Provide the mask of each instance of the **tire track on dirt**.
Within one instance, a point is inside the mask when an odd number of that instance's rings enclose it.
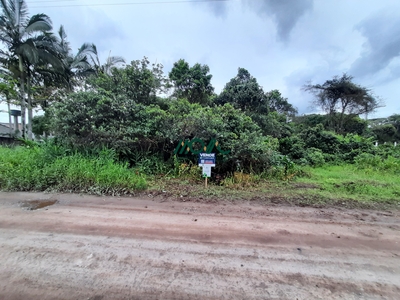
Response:
[[[43,194],[0,194],[0,299],[240,299],[397,299],[400,292],[400,240],[399,231],[394,229],[399,223],[397,212],[387,216],[372,211],[360,212],[377,219],[375,223],[359,224],[351,220],[351,211],[334,212],[335,222],[319,222],[318,210],[251,206],[250,215],[247,203],[229,207],[230,213],[225,210],[223,205],[164,203],[140,199],[84,197],[73,195],[59,195],[58,203],[45,209],[29,211],[20,208],[19,202],[30,197],[51,197]],[[268,210],[268,216],[261,214]]]

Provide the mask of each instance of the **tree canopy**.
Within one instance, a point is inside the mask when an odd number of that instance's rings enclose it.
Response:
[[[345,114],[350,115],[354,115],[367,114],[373,112],[383,104],[378,100],[380,99],[373,95],[372,91],[353,82],[353,77],[344,73],[341,77],[336,76],[322,84],[313,84],[309,83],[304,86],[305,90],[311,93],[315,96],[314,104],[319,107],[331,117],[330,121],[335,130],[340,133],[343,132],[343,127]],[[340,117],[335,121],[335,115],[338,111]]]
[[[266,97],[270,111],[278,112],[278,113],[287,115],[288,116],[293,116],[297,114],[298,112],[296,108],[291,104],[289,103],[287,98],[284,98],[281,94],[279,90],[273,90],[271,91],[266,93]]]
[[[229,103],[234,107],[240,109],[244,111],[256,111],[262,113],[268,113],[269,110],[268,107],[267,99],[262,88],[258,83],[255,77],[250,74],[249,71],[243,68],[238,68],[238,74],[228,82],[225,86],[223,90],[216,100],[216,103],[221,105]]]
[[[213,94],[214,88],[211,84],[212,75],[208,73],[211,71],[207,65],[201,65],[197,63],[193,66],[191,68],[185,60],[181,59],[179,61],[174,63],[173,67],[169,74],[169,79],[171,80],[174,90],[173,96],[177,98],[186,98],[190,103],[194,103],[207,104],[209,99]]]

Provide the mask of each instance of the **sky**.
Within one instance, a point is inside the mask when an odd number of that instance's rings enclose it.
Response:
[[[45,13],[52,19],[55,31],[63,24],[74,52],[85,42],[91,42],[96,44],[103,62],[111,55],[123,56],[127,62],[148,57],[150,61],[163,64],[166,76],[175,62],[182,58],[192,65],[196,63],[209,65],[215,92],[219,93],[230,79],[236,76],[239,67],[247,69],[256,79],[266,92],[276,88],[297,108],[300,114],[316,113],[319,109],[311,105],[312,95],[302,90],[303,85],[309,82],[316,84],[346,73],[354,77],[354,82],[371,89],[386,105],[367,117],[385,117],[400,112],[400,0],[231,0],[222,1],[176,0],[27,0],[30,14]],[[9,120],[5,113],[0,113],[0,122]]]

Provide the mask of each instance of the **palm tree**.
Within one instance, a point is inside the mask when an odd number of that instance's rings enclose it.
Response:
[[[125,60],[123,57],[119,56],[111,56],[111,50],[108,57],[106,63],[102,65],[99,58],[96,46],[92,43],[93,49],[93,54],[91,57],[92,62],[97,74],[101,74],[102,73],[107,75],[111,75],[111,73],[112,69],[117,67],[117,66],[121,64],[125,64]]]
[[[24,0],[0,0],[2,13],[0,17],[0,41],[6,46],[9,53],[10,59],[17,59],[18,63],[18,76],[20,87],[21,121],[22,125],[22,137],[25,137],[26,125],[25,115],[26,105],[26,100],[25,85],[28,81],[28,93],[30,88],[30,67],[49,56],[49,52],[44,50],[44,44],[50,42],[44,38],[41,40],[43,48],[41,48],[39,43],[40,39],[36,39],[38,33],[44,36],[52,29],[51,19],[45,14],[37,14],[31,17],[28,14],[27,6]]]
[[[33,84],[36,87],[40,85],[44,85],[45,82],[41,81],[42,77],[41,75],[45,73],[50,73],[62,76],[65,72],[63,61],[64,59],[64,55],[56,37],[53,33],[46,32],[35,37],[34,40],[38,53],[39,58],[36,64],[32,65],[27,65],[27,76],[26,83],[27,87],[28,111],[28,138],[32,140],[32,128],[33,110],[32,88]]]
[[[59,36],[59,43],[61,47],[64,57],[63,61],[64,65],[64,73],[62,74],[69,90],[72,91],[74,86],[78,84],[77,79],[83,79],[90,75],[95,73],[95,69],[89,62],[89,58],[96,54],[96,48],[94,44],[84,43],[78,50],[76,55],[73,54],[69,43],[67,40],[67,35],[65,31],[63,26],[61,25],[58,32]]]
[[[76,55],[74,55],[68,41],[66,32],[63,26],[61,25],[58,31],[58,35],[54,36],[59,57],[61,61],[61,69],[51,67],[47,64],[40,65],[36,67],[35,78],[35,96],[36,104],[40,105],[44,112],[49,107],[50,101],[59,100],[63,99],[67,94],[73,92],[75,87],[81,84],[82,80],[91,74],[95,74],[95,70],[88,61],[93,53],[93,45],[88,43],[83,44]]]
[[[121,64],[125,64],[125,60],[123,57],[119,56],[110,56],[111,52],[111,50],[105,64],[101,66],[101,71],[104,73],[108,75],[112,75],[111,74],[112,69],[116,67]]]

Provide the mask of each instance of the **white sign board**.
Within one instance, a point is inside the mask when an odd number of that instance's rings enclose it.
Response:
[[[203,177],[211,177],[211,167],[213,166],[209,165],[202,165],[202,173]]]

